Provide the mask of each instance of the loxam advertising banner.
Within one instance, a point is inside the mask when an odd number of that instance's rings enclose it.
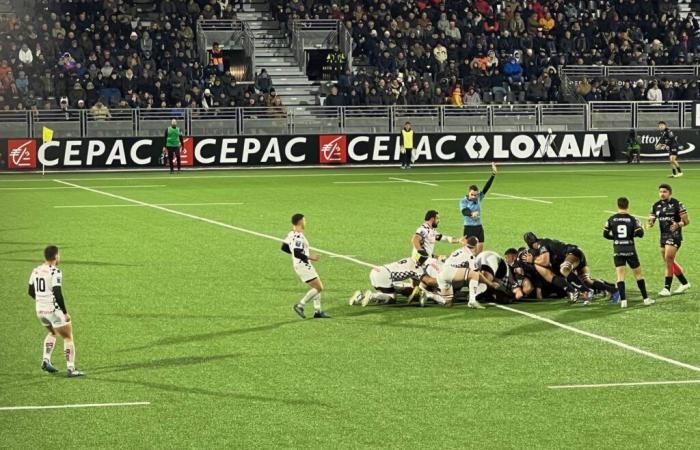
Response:
[[[327,134],[322,135],[243,136],[223,137],[187,137],[181,153],[184,166],[203,167],[212,166],[286,166],[399,164],[401,149],[400,137],[396,134]],[[415,135],[413,152],[417,163],[461,163],[499,161],[518,162],[577,162],[610,161],[622,158],[628,132],[623,131],[609,132],[535,133],[461,133],[453,134],[431,133]],[[3,168],[11,170],[57,169],[104,168],[154,168],[163,165],[162,151],[163,143],[161,138],[129,138],[80,139],[58,139],[46,144],[37,139],[0,139],[0,147],[3,151]],[[678,130],[681,159],[696,158],[696,148],[700,143],[700,130]],[[667,155],[654,149],[659,134],[655,132],[639,132],[642,142],[642,158],[662,160]]]

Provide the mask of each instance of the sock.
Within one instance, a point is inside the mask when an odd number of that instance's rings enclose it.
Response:
[[[644,278],[636,281],[641,294],[643,298],[644,299],[648,298],[645,282]]]
[[[299,302],[299,305],[304,306],[309,301],[313,299],[319,292],[315,288],[311,288]]]
[[[46,360],[51,361],[51,358],[52,352],[54,348],[56,340],[55,336],[48,334],[50,335],[47,335],[44,341],[43,348],[44,348],[43,355],[43,359]]]
[[[614,293],[615,291],[615,286],[600,280],[593,280],[592,287],[593,289],[598,290],[604,290],[610,293]]]
[[[372,293],[370,296],[370,301],[385,302],[393,300],[395,298],[392,294],[382,293],[378,293]]]
[[[675,175],[676,175],[676,169],[674,168],[672,168],[672,174]]]
[[[665,279],[664,286],[665,288],[670,290],[672,283],[672,281],[673,277],[666,276]]]
[[[65,356],[67,363],[67,368],[71,370],[75,369],[75,347],[72,341],[67,343],[64,339],[64,350]]]
[[[682,285],[686,285],[688,282],[688,281],[682,272],[678,272],[680,273],[676,273],[676,276],[679,281]]]
[[[676,169],[678,173],[682,173],[682,171],[679,165],[677,165]]]
[[[617,282],[617,288],[620,294],[620,299],[622,300],[626,300],[625,283],[624,281],[619,281],[621,282]]]
[[[469,303],[475,302],[476,300],[478,288],[479,283],[478,280],[469,280]]]
[[[439,304],[443,305],[446,303],[445,299],[441,296],[432,292],[424,291],[427,298],[432,300]]]
[[[319,292],[317,295],[313,297],[313,301],[314,309],[316,312],[320,312],[321,310],[321,295]]]

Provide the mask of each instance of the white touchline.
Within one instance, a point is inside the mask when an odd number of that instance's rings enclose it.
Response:
[[[497,308],[524,315],[533,319],[542,321],[569,331],[600,340],[639,354],[691,370],[700,372],[700,367],[694,366],[643,350],[622,342],[572,327],[540,316],[501,305],[493,304]],[[98,194],[145,206],[162,211],[230,229],[263,238],[279,242],[284,240],[273,236],[242,228],[191,214],[144,202],[119,195],[79,185],[56,179],[54,179],[55,182],[81,189]],[[377,266],[357,259],[352,257],[331,252],[316,248],[310,248],[317,252],[349,261],[368,267],[373,268]]]
[[[649,216],[644,216],[632,214],[629,214],[632,216],[637,218],[641,218],[645,219]],[[617,214],[618,212],[619,211],[605,210],[604,212],[612,214]]]
[[[150,203],[144,202],[119,195],[99,190],[95,188],[80,185],[56,179],[54,179],[55,182],[76,188],[128,202],[162,211],[215,225],[256,236],[272,240],[278,242],[283,242],[283,239],[277,237],[235,226],[222,222],[202,217]],[[374,268],[374,265],[346,256],[312,247],[311,249],[320,253],[354,262],[365,266]]]
[[[595,388],[621,387],[638,386],[661,385],[695,384],[700,383],[700,380],[678,380],[674,381],[659,381],[637,382],[610,383],[604,384],[591,384],[569,385],[558,385],[546,386],[550,389],[572,389]]]
[[[65,186],[61,187],[57,186],[51,187],[1,187],[0,190],[52,190],[69,189],[73,189],[76,187],[69,186]],[[160,187],[164,187],[167,185],[114,185],[112,186],[94,186],[94,188],[145,188]]]
[[[530,197],[523,197],[506,194],[496,193],[492,193],[491,195],[501,196],[504,197],[526,201],[530,201],[535,202],[547,204],[552,204],[553,202],[545,200],[542,200]]]
[[[412,180],[402,178],[390,177],[389,178],[390,180],[394,180],[409,183],[419,184],[431,186],[439,186],[436,184],[427,182]]]
[[[101,208],[124,207],[144,207],[144,205],[130,204],[120,204],[108,205],[104,204],[102,205],[64,205],[54,206],[54,208]],[[164,203],[162,204],[156,204],[156,206],[204,206],[227,205],[242,205],[245,203]]]
[[[608,198],[608,196],[531,196],[527,199],[581,199],[604,198]],[[463,197],[461,198],[441,198],[431,199],[431,201],[460,201]],[[522,200],[518,197],[502,197],[500,198],[492,198],[488,200]]]
[[[84,404],[51,405],[43,406],[22,406],[4,407],[0,407],[0,411],[34,410],[57,409],[75,408],[110,407],[135,406],[150,405],[150,402],[126,402],[122,403],[106,403]]]
[[[608,343],[639,354],[680,367],[694,371],[700,372],[700,367],[678,361],[638,348],[617,340],[589,332],[534,314],[494,303],[489,303],[498,308],[512,312],[532,318],[572,332]]]

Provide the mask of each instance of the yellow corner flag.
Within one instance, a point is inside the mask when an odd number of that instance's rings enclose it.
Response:
[[[53,139],[54,130],[51,129],[46,127],[43,127],[42,132],[42,138],[44,143],[50,142],[54,140]]]

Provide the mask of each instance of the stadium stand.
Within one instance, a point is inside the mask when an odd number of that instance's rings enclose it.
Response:
[[[640,68],[695,64],[700,53],[700,26],[693,14],[694,2],[638,0],[531,1],[353,1],[336,4],[331,0],[313,1],[309,0],[237,2],[228,0],[83,0],[71,2],[44,0],[22,15],[0,15],[0,110],[56,109],[96,111],[101,119],[113,108],[169,108],[266,107],[315,103],[315,88],[299,65],[290,41],[295,21],[331,19],[341,21],[352,36],[353,71],[337,48],[328,52],[323,78],[328,82],[318,103],[337,106],[380,105],[478,105],[484,103],[540,103],[617,100],[696,100],[700,98],[696,71],[680,77],[656,77],[649,71],[634,79],[596,72],[576,72],[574,68],[619,66]],[[241,20],[256,37],[256,73],[249,83],[241,83],[245,68],[223,64],[222,58],[199,46],[197,21],[205,19]],[[338,90],[332,95],[330,85]]]

